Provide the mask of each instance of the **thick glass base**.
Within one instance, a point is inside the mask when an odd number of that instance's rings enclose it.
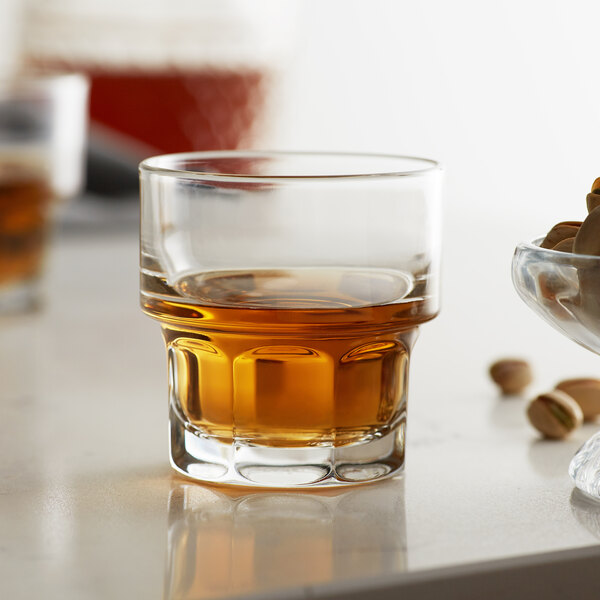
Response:
[[[395,428],[382,436],[359,443],[339,447],[329,446],[317,446],[297,448],[255,446],[239,442],[227,444],[186,428],[172,408],[170,414],[170,457],[173,468],[182,474],[196,480],[216,484],[257,487],[286,488],[327,487],[359,484],[386,478],[398,473],[403,467],[404,461],[405,419],[401,419]]]
[[[597,501],[600,501],[600,431],[587,440],[583,445],[575,454],[569,466],[569,473],[576,487],[587,496]]]

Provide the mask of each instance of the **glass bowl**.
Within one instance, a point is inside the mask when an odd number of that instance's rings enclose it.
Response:
[[[600,256],[581,255],[541,248],[542,237],[530,243],[518,244],[514,254],[512,264],[512,278],[517,292],[527,305],[545,320],[569,338],[595,353],[600,355]],[[569,466],[569,473],[577,488],[596,501],[600,501],[600,431],[591,437],[576,453]]]
[[[582,255],[542,248],[539,245],[544,238],[539,238],[530,243],[522,243],[517,246],[512,263],[512,279],[518,294],[530,308],[555,328],[574,341],[595,353],[600,354],[600,256]]]

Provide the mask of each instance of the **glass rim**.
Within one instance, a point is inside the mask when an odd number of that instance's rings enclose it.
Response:
[[[89,80],[84,72],[40,69],[34,68],[26,68],[26,69],[0,75],[0,92],[4,92],[14,90],[24,90],[42,86],[47,87],[68,82],[78,82],[89,87]]]
[[[593,262],[600,262],[600,256],[587,254],[576,254],[569,252],[560,251],[549,248],[542,248],[539,244],[544,240],[545,236],[539,236],[530,241],[525,241],[518,243],[515,249],[515,252],[520,251],[535,252],[541,255],[545,255],[549,258],[560,258],[562,262],[586,261]]]
[[[164,154],[146,158],[139,165],[139,172],[178,178],[188,178],[206,181],[241,182],[259,182],[359,180],[379,178],[417,177],[444,170],[439,162],[431,159],[407,155],[376,153],[321,151],[239,150],[221,150],[219,151],[204,151]],[[241,159],[277,158],[280,157],[297,158],[315,157],[348,159],[353,158],[393,160],[408,160],[421,163],[422,167],[408,170],[398,170],[382,169],[357,173],[288,175],[275,174],[267,175],[255,175],[247,173],[223,173],[180,168],[165,165],[170,162],[190,160]]]

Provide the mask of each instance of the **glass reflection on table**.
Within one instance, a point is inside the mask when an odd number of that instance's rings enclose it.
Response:
[[[571,511],[578,523],[581,525],[595,537],[600,539],[600,504],[596,499],[589,496],[577,488],[574,488],[570,498]]]
[[[305,493],[272,491],[248,492],[201,486],[175,479],[169,498],[168,543],[165,594],[166,600],[189,600],[356,579],[406,570],[406,536],[403,479],[396,479],[350,490]]]

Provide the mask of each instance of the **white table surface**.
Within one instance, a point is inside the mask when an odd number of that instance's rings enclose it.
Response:
[[[194,484],[171,473],[167,458],[167,416],[165,355],[158,325],[139,312],[137,294],[137,235],[135,231],[63,236],[56,239],[48,268],[46,309],[33,317],[0,319],[0,597],[15,600],[44,597],[65,599],[162,598],[172,600],[221,597],[349,597],[353,588],[367,598],[377,589],[380,597],[426,598],[437,581],[450,599],[454,588],[444,583],[479,574],[488,599],[494,597],[490,581],[525,566],[536,589],[552,579],[535,571],[536,565],[599,565],[600,508],[575,495],[566,470],[572,454],[599,426],[586,425],[566,442],[541,441],[525,420],[526,398],[501,399],[488,379],[485,368],[496,357],[514,353],[531,359],[537,375],[529,397],[565,377],[598,374],[600,360],[554,332],[520,303],[510,285],[509,268],[512,241],[503,233],[488,253],[472,253],[460,235],[460,218],[448,223],[442,316],[423,327],[413,357],[409,406],[407,464],[403,477],[376,484],[324,493],[228,490]],[[584,574],[578,597],[595,597]],[[529,597],[525,587],[516,584],[511,597]]]

